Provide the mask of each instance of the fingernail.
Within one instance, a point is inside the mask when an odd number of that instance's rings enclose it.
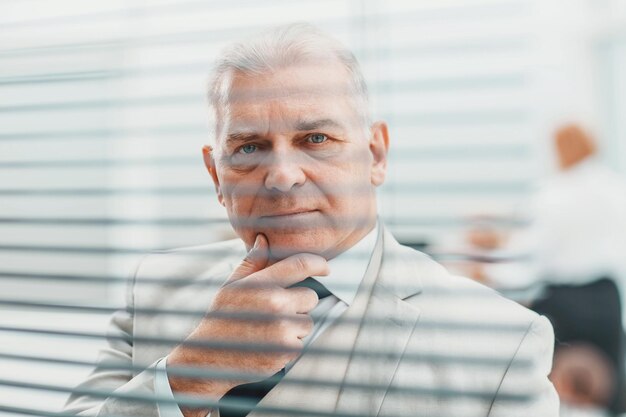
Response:
[[[260,234],[257,234],[254,245],[252,249],[255,250],[260,246]]]

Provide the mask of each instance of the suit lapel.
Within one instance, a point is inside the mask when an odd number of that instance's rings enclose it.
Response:
[[[380,292],[377,289],[370,299],[366,320],[377,320],[377,325],[363,324],[354,346],[354,355],[345,374],[344,382],[347,386],[340,393],[336,411],[355,414],[364,416],[377,415],[389,386],[393,378],[414,328],[419,318],[419,311],[391,294]],[[369,389],[355,388],[350,388],[349,383],[364,383],[369,385]],[[364,352],[385,353],[384,355],[372,356],[357,355]]]
[[[344,386],[339,393],[336,412],[368,416],[377,415],[393,378],[420,314],[420,310],[403,301],[391,290],[396,286],[387,286],[389,279],[391,284],[410,276],[397,270],[399,266],[395,264],[393,254],[389,252],[396,240],[385,232],[382,237],[384,250],[379,271],[374,281],[370,283],[372,290],[370,294],[364,294],[366,303],[365,313],[353,347],[353,354],[344,377]],[[355,383],[359,384],[366,383],[370,388],[349,387]],[[384,355],[369,356],[362,353],[384,353]],[[420,288],[416,286],[413,292],[418,292]]]
[[[309,353],[305,352],[290,370],[279,384],[270,391],[258,405],[265,407],[272,407],[289,408],[305,410],[313,408],[317,411],[331,413],[335,410],[341,384],[349,364],[349,355],[318,355],[313,352]],[[324,349],[338,349],[349,353],[354,345],[358,327],[350,324],[333,324],[309,346],[309,348]],[[333,385],[319,386],[308,386],[293,383],[294,380],[318,380],[331,381]],[[252,411],[248,417],[268,414]]]

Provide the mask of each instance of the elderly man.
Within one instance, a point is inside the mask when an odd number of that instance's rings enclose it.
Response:
[[[355,57],[339,43],[307,25],[291,25],[273,30],[248,42],[231,46],[218,59],[209,95],[215,118],[215,144],[204,148],[204,161],[215,185],[219,202],[225,207],[239,240],[149,255],[140,263],[128,296],[129,309],[113,316],[109,349],[103,350],[97,369],[71,396],[66,410],[87,416],[238,416],[242,415],[387,416],[557,416],[559,402],[547,377],[551,364],[553,337],[548,321],[471,281],[452,276],[425,255],[398,244],[377,218],[376,188],[385,181],[389,133],[384,122],[370,123],[366,87]]]

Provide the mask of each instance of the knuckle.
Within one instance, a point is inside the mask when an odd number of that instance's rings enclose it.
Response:
[[[312,254],[305,253],[295,256],[294,260],[295,264],[295,268],[300,272],[304,272],[308,275],[323,274],[328,274],[328,265],[326,260],[320,256]]]
[[[311,268],[311,258],[305,255],[300,255],[295,258],[295,267],[298,271],[305,272],[310,270]]]
[[[253,265],[253,261],[250,256],[249,254],[244,257],[245,258],[241,261],[240,266],[241,268],[246,270],[252,267]]]
[[[273,313],[279,313],[283,311],[285,303],[282,297],[276,293],[272,293],[267,299],[267,300],[266,304],[269,311]]]
[[[280,319],[277,324],[278,332],[282,339],[283,338],[287,338],[290,336],[290,332],[291,324],[288,319]]]
[[[314,308],[318,304],[319,300],[317,293],[313,290],[308,288],[301,288],[301,292],[298,295],[298,303],[300,308],[303,312],[308,311]]]

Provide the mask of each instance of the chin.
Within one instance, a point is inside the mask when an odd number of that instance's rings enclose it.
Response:
[[[272,257],[276,259],[283,259],[291,255],[298,253],[312,253],[321,255],[328,251],[332,247],[331,238],[325,232],[318,230],[300,230],[274,230],[262,232],[267,236]]]

